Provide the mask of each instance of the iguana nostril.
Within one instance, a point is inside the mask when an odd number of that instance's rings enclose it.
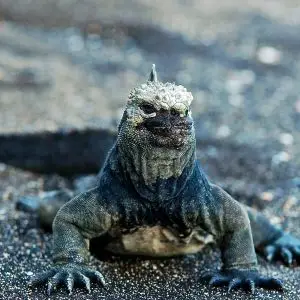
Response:
[[[144,113],[149,114],[155,113],[157,111],[155,107],[153,106],[155,105],[150,104],[146,103],[148,104],[144,104],[139,107],[143,110]]]
[[[172,116],[180,117],[180,112],[174,109],[171,109],[171,112],[170,112]]]

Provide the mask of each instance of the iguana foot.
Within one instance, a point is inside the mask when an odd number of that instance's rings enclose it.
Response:
[[[293,262],[293,260],[300,264],[300,240],[287,233],[285,233],[285,234],[273,242],[266,246],[265,247],[263,251],[265,256],[268,261],[282,260],[286,265],[290,266]]]
[[[60,286],[65,286],[71,295],[74,287],[75,286],[84,286],[89,293],[90,291],[90,284],[91,280],[100,283],[104,286],[106,285],[103,275],[99,272],[82,265],[70,264],[66,264],[64,265],[58,265],[45,272],[34,277],[29,284],[31,286],[35,286],[47,283],[47,292],[48,296]]]
[[[237,288],[241,288],[254,294],[256,287],[260,287],[268,289],[283,290],[283,285],[281,281],[277,279],[268,277],[264,277],[260,275],[257,271],[245,270],[232,269],[216,272],[206,277],[209,281],[209,285],[214,286],[228,286],[228,293]]]

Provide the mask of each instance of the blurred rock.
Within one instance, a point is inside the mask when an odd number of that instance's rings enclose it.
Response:
[[[16,205],[16,209],[19,210],[26,212],[36,212],[39,207],[40,203],[41,200],[39,196],[26,196],[19,198],[19,199]]]
[[[97,176],[93,175],[88,175],[90,176],[82,176],[75,179],[73,183],[74,183],[75,190],[80,193],[84,192],[93,188],[97,185],[98,181],[97,180]]]
[[[47,230],[52,230],[52,224],[55,216],[60,208],[67,202],[74,197],[74,193],[73,191],[64,189],[65,190],[63,190],[44,192],[39,195],[40,199],[39,206],[37,207],[37,211],[39,218],[39,220],[41,227]]]
[[[280,135],[279,139],[281,143],[287,146],[292,145],[294,141],[293,135],[292,135],[288,133],[284,133],[280,134]]]
[[[276,65],[280,63],[282,55],[280,51],[272,47],[270,47],[264,46],[266,47],[259,48],[257,52],[257,58],[261,63],[269,65]]]

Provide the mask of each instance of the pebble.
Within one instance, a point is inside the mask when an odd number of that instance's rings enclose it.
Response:
[[[282,58],[282,52],[277,49],[273,47],[268,46],[264,46],[264,47],[259,48],[256,55],[257,55],[258,62],[259,61],[264,64],[269,65],[278,65],[280,62]]]
[[[7,213],[7,210],[5,208],[1,208],[0,211],[0,221],[4,221],[6,217]]]
[[[269,191],[264,191],[266,192],[263,192],[260,196],[262,200],[267,201],[272,201],[274,199],[274,195],[273,193]]]
[[[27,274],[25,275],[32,276],[34,273],[30,271],[29,271],[24,273]]]
[[[284,151],[282,151],[276,154],[272,157],[272,161],[274,164],[278,164],[282,162],[286,162],[290,160],[291,158],[290,154]]]
[[[3,163],[0,163],[0,173],[4,172],[7,168],[7,165]]]
[[[278,225],[282,223],[282,218],[281,218],[277,216],[272,216],[269,218],[272,223]]]
[[[235,107],[239,107],[243,104],[244,100],[244,97],[240,94],[232,94],[234,95],[230,95],[228,100],[231,105]]]
[[[299,187],[300,189],[300,177],[296,177],[291,180],[293,186]]]
[[[30,189],[39,189],[40,183],[41,182],[35,181],[30,181],[27,183],[27,187]]]
[[[67,41],[68,49],[72,52],[76,52],[81,51],[84,49],[85,45],[84,40],[80,31],[74,27],[70,27],[66,29],[65,30],[65,37]]]
[[[281,135],[280,133],[279,140],[282,144],[283,144],[287,146],[292,145],[294,141],[293,135],[292,135],[288,133],[282,133]]]
[[[254,83],[256,78],[256,77],[255,73],[251,70],[246,69],[244,70],[239,71],[238,76],[239,76],[241,81],[242,81],[244,85],[250,85]]]
[[[7,188],[4,192],[2,198],[5,201],[12,200],[13,198],[14,193],[14,189],[11,187],[7,187]]]
[[[231,94],[238,94],[242,92],[245,88],[246,87],[253,84],[255,80],[256,77],[254,72],[250,70],[242,70],[240,71],[232,71],[228,77],[227,81],[225,83],[225,87],[227,91]]]
[[[230,128],[226,125],[222,125],[218,128],[217,133],[217,137],[221,138],[225,138],[229,136],[231,133],[231,132]]]
[[[21,211],[28,212],[36,212],[40,204],[40,198],[36,196],[21,196],[17,201],[16,205],[16,209]]]
[[[291,208],[297,204],[297,198],[294,196],[289,196],[284,205],[283,208],[284,211],[287,212],[293,209]]]

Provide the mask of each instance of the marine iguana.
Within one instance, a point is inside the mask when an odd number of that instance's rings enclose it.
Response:
[[[263,276],[258,273],[255,248],[262,249],[269,262],[275,258],[281,258],[289,265],[294,259],[300,262],[300,241],[272,225],[263,215],[239,203],[222,189],[209,181],[196,158],[195,151],[196,144],[194,127],[190,107],[193,97],[183,86],[158,81],[154,64],[148,81],[131,91],[125,110],[118,129],[118,136],[99,174],[99,180],[96,187],[77,196],[61,207],[57,214],[53,223],[54,255],[54,265],[50,270],[36,276],[31,282],[32,286],[47,283],[49,295],[62,283],[71,294],[75,285],[84,285],[89,292],[91,279],[105,286],[104,277],[100,272],[89,268],[87,264],[89,256],[89,240],[109,235],[110,239],[105,248],[113,253],[142,255],[163,257],[198,252],[208,243],[214,240],[220,248],[223,265],[221,269],[209,275],[209,284],[213,286],[228,286],[229,291],[238,287],[255,292],[255,286],[280,290],[284,287],[279,279]]]

